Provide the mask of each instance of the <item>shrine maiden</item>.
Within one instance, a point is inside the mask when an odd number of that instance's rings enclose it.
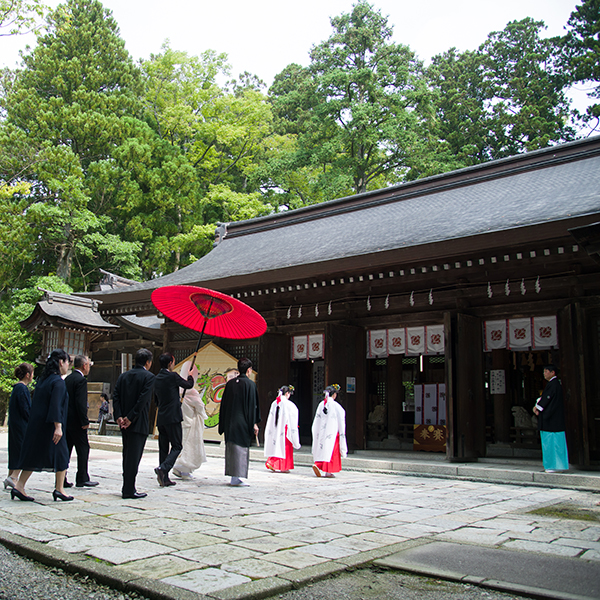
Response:
[[[294,468],[293,455],[293,449],[300,449],[298,422],[298,410],[295,404],[289,399],[294,390],[293,386],[283,386],[279,391],[276,399],[271,405],[265,429],[264,454],[267,459],[266,467],[272,471],[281,472],[288,472]]]
[[[341,405],[337,402],[336,398],[340,388],[336,383],[327,387],[324,393],[324,399],[317,408],[312,427],[312,451],[314,463],[313,470],[317,477],[321,477],[322,472],[328,477],[333,477],[335,473],[341,471],[341,458],[347,457],[347,444],[345,432],[345,412]]]

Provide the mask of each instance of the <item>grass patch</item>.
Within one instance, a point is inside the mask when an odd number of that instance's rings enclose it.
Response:
[[[567,504],[558,504],[550,506],[544,507],[530,511],[528,514],[564,519],[569,519],[596,522],[600,522],[600,511],[591,509],[582,508]]]

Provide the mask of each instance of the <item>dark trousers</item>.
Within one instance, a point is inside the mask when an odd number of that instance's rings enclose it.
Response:
[[[135,485],[136,478],[146,442],[147,435],[141,433],[131,432],[122,429],[122,439],[123,479],[122,496],[131,496],[137,491]]]
[[[76,483],[81,484],[89,481],[88,465],[90,449],[87,429],[79,428],[66,428],[66,438],[69,456],[69,461],[74,447],[77,455],[77,464]]]
[[[171,470],[182,450],[182,427],[181,422],[158,426],[159,436],[158,440],[160,469],[167,473]]]

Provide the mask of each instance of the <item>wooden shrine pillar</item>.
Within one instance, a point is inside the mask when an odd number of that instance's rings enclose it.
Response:
[[[589,432],[590,424],[588,417],[585,377],[586,354],[585,349],[585,315],[579,302],[575,302],[558,311],[558,324],[560,351],[560,370],[558,374],[563,390],[566,426],[566,434],[569,457],[569,462],[581,468],[590,468],[590,439]]]
[[[447,443],[447,458],[452,462],[472,462],[485,455],[485,416],[482,332],[480,319],[472,316],[459,313],[455,314],[447,312],[444,316],[446,359],[447,407],[448,430]]]
[[[257,379],[257,384],[262,422],[261,430],[265,426],[271,403],[276,397],[280,386],[289,384],[290,361],[290,338],[287,334],[279,333],[265,333],[259,340],[259,365]]]
[[[366,448],[366,350],[365,331],[362,327],[327,323],[325,333],[325,384],[338,383],[341,387],[339,400],[346,412],[346,434],[349,451]],[[355,382],[355,389],[353,393],[346,390],[349,379]]]

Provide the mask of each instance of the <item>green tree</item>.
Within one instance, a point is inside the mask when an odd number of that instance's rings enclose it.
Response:
[[[43,16],[44,11],[46,7],[40,0],[31,0],[27,1],[21,0],[0,0],[0,37],[5,36],[22,34],[30,31],[36,26],[38,18]]]
[[[7,118],[2,127],[6,141],[17,140],[21,148],[24,133],[28,144],[37,149],[36,159],[29,162],[29,168],[3,170],[0,177],[5,180],[23,181],[31,184],[31,191],[26,199],[29,203],[22,212],[22,218],[35,234],[35,253],[38,259],[32,266],[32,272],[54,270],[64,281],[72,281],[78,288],[87,286],[88,276],[100,266],[110,269],[120,267],[130,276],[140,273],[137,256],[140,247],[135,241],[122,239],[120,230],[111,229],[114,221],[104,212],[95,210],[96,206],[113,202],[115,198],[94,198],[94,174],[113,162],[113,152],[127,142],[129,119],[141,116],[141,76],[124,47],[117,25],[110,13],[97,0],[69,0],[48,16],[46,30],[38,35],[38,43],[32,52],[23,56],[24,68],[5,82],[5,93],[2,99]]]
[[[458,166],[466,166],[500,158],[574,139],[575,132],[570,123],[570,106],[565,91],[569,78],[560,66],[561,47],[559,38],[541,38],[540,34],[545,27],[543,23],[528,18],[509,23],[503,31],[491,33],[476,52],[458,53],[454,48],[443,54],[434,57],[428,71],[429,82],[436,93],[437,126],[444,151],[448,150],[454,156]]]
[[[587,95],[591,98],[600,99],[600,0],[585,0],[571,13],[568,23],[568,34],[564,39],[568,56],[565,67],[566,71],[572,73],[572,82],[586,82],[592,84],[593,90]],[[593,120],[596,128],[600,120],[600,103],[596,102],[587,108],[586,113],[588,122]]]
[[[36,349],[39,348],[39,335],[28,333],[20,326],[20,322],[29,316],[43,295],[42,289],[64,293],[71,293],[72,289],[56,276],[32,277],[21,290],[13,290],[3,295],[0,301],[0,414],[3,410],[2,399],[2,393],[6,394],[10,392],[15,381],[13,374],[14,368],[21,362],[25,361],[34,362]]]
[[[520,21],[509,22],[503,31],[491,33],[480,48],[483,70],[483,88],[486,99],[486,110],[490,116],[491,146],[494,159],[526,151],[546,147],[553,143],[574,139],[575,132],[569,124],[570,108],[565,89],[568,83],[568,77],[559,64],[560,49],[560,38],[540,38],[541,31],[546,28],[543,22],[527,18]]]
[[[351,190],[356,193],[422,175],[418,161],[423,152],[427,152],[430,138],[429,117],[433,116],[431,98],[420,62],[408,47],[391,41],[392,29],[385,17],[364,0],[359,0],[350,13],[331,18],[333,33],[330,38],[314,47],[310,53],[311,63],[307,70],[291,65],[278,77],[270,91],[279,129],[297,135],[294,165],[312,168],[305,174],[318,176],[320,187],[328,197],[337,197],[342,190]],[[283,118],[289,122],[286,128],[282,124]]]
[[[181,183],[181,189],[172,189],[160,200],[163,207],[155,206],[150,219],[147,210],[136,224],[141,235],[144,228],[160,231],[155,247],[149,249],[153,263],[165,266],[166,272],[187,264],[210,249],[214,236],[215,221],[233,220],[235,214],[249,218],[270,211],[271,207],[259,201],[250,178],[266,139],[272,134],[272,118],[270,106],[260,90],[262,82],[246,72],[224,89],[217,84],[217,76],[230,73],[226,57],[207,50],[199,58],[173,49],[165,42],[161,52],[142,63],[145,86],[146,118],[165,145],[172,149],[163,149],[177,165],[175,183]],[[170,254],[178,260],[168,265],[162,259]],[[192,232],[200,236],[194,244]],[[240,210],[239,202],[246,205],[244,210]]]
[[[436,95],[435,100],[439,138],[449,147],[449,151],[455,158],[459,166],[468,166],[490,160],[486,103],[486,98],[483,89],[483,70],[481,56],[476,52],[459,53],[454,47],[446,52],[434,57],[428,71],[428,76]]]

